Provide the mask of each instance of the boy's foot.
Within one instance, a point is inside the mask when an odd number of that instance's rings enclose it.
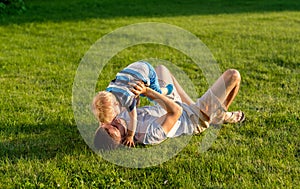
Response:
[[[166,87],[168,91],[167,94],[168,95],[170,95],[173,91],[173,87],[174,89],[173,84],[168,84]]]

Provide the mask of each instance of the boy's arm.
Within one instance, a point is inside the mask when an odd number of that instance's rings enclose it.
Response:
[[[123,143],[125,145],[129,147],[133,147],[135,146],[134,141],[134,137],[136,129],[137,123],[137,111],[135,106],[134,108],[130,113],[129,111],[130,121],[127,128],[127,135]]]

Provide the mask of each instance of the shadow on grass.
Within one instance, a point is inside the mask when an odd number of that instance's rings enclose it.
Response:
[[[52,123],[54,124],[33,125],[29,125],[23,126],[19,125],[1,132],[7,136],[12,136],[14,137],[9,137],[0,143],[0,158],[7,158],[13,161],[14,160],[22,158],[27,159],[39,159],[41,160],[50,159],[60,154],[63,156],[67,154],[71,154],[75,151],[81,151],[87,147],[85,143],[80,136],[79,132],[76,126],[68,124],[62,124]]]
[[[93,18],[101,18],[108,19],[134,17],[167,17],[182,16],[197,15],[218,14],[235,13],[258,12],[287,11],[300,11],[300,2],[293,0],[275,0],[271,1],[267,0],[234,0],[230,1],[218,0],[188,0],[184,1],[180,0],[153,0],[149,1],[139,0],[132,0],[128,1],[118,0],[67,0],[63,1],[59,0],[47,0],[43,1],[37,0],[26,1],[27,11],[21,15],[2,18],[1,23],[3,25],[11,23],[19,23],[52,21],[56,22],[63,21],[75,21]]]

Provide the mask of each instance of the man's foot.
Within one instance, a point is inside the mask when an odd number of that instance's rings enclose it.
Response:
[[[230,123],[241,123],[245,121],[245,114],[241,111],[236,111],[232,112],[227,112],[225,116],[224,122],[225,124]]]

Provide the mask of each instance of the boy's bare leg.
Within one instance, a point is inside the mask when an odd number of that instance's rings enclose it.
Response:
[[[162,65],[158,65],[155,69],[156,73],[158,77],[158,80],[160,80],[167,84],[168,83],[173,83],[173,82],[170,71],[164,66]]]
[[[177,90],[177,91],[179,94],[183,102],[189,105],[196,103],[190,98],[190,97],[184,90],[178,82],[176,78],[172,75],[172,78],[174,86]]]
[[[181,98],[182,102],[183,102],[189,105],[195,102],[189,97],[189,96],[183,89],[176,79],[172,74],[165,66],[161,65],[160,65],[155,68],[155,69],[159,79],[160,80],[164,81],[166,83],[172,83],[175,89]]]

